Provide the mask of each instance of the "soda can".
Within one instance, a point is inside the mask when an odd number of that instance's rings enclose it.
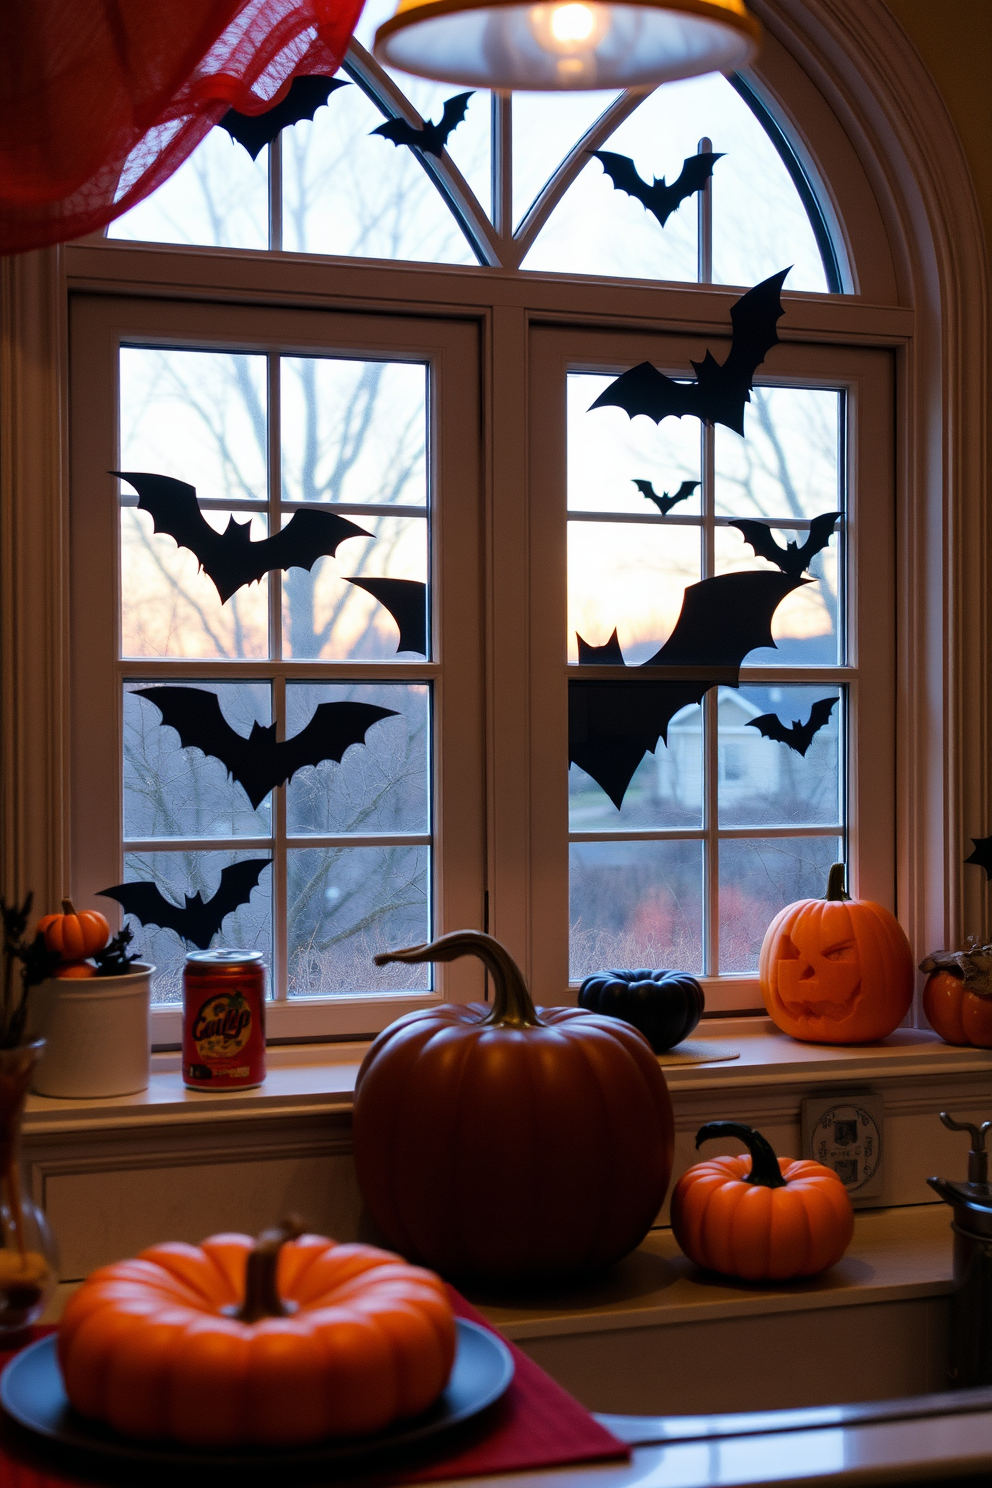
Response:
[[[183,992],[183,1080],[187,1087],[200,1090],[242,1089],[260,1085],[265,1077],[265,972],[261,952],[226,949],[193,952],[186,957]]]

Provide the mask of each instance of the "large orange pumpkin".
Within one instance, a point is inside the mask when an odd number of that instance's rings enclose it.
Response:
[[[37,928],[44,936],[48,950],[59,954],[63,961],[77,961],[90,956],[105,946],[110,934],[109,923],[105,916],[96,911],[77,912],[69,899],[63,899],[62,904],[63,913],[46,915],[39,920]]]
[[[180,1243],[153,1246],[138,1257],[96,1270],[67,1303],[59,1335],[59,1359],[68,1396],[75,1410],[135,1439],[171,1438],[193,1446],[214,1447],[238,1444],[289,1445],[380,1430],[395,1420],[419,1414],[433,1403],[447,1382],[456,1347],[455,1319],[439,1278],[371,1245],[343,1244],[312,1234],[289,1240],[286,1227],[263,1235],[257,1247],[245,1234],[217,1234],[197,1246]]]
[[[749,1280],[780,1280],[816,1274],[839,1261],[853,1236],[853,1209],[846,1189],[833,1171],[814,1161],[777,1158],[767,1140],[754,1129],[731,1121],[713,1121],[697,1131],[696,1147],[709,1138],[738,1137],[749,1148],[748,1154],[718,1158],[695,1165],[682,1176],[672,1193],[671,1214],[674,1236],[685,1254],[700,1266],[723,1274]]]
[[[949,1044],[992,1049],[992,955],[989,947],[979,946],[970,940],[966,951],[961,953],[940,951],[926,958],[920,965],[920,970],[929,973],[923,994],[923,1010],[934,1031]]]
[[[775,917],[764,936],[759,959],[759,977],[766,1010],[780,1029],[801,1041],[837,1044],[867,1043],[886,1037],[901,1023],[911,1004],[914,986],[914,970],[910,945],[898,921],[885,907],[871,901],[853,900],[845,893],[843,864],[832,865],[825,897],[791,903]]]
[[[570,1008],[535,1009],[519,970],[498,942],[478,932],[465,930],[375,960],[446,961],[471,953],[484,960],[493,978],[492,1005],[448,1005],[407,1015],[384,1030],[367,1053],[359,1073],[354,1099],[353,1146],[359,1181],[368,1210],[392,1245],[449,1276],[465,1276],[503,1283],[572,1277],[604,1268],[633,1249],[652,1226],[667,1191],[673,1156],[673,1115],[664,1077],[645,1037],[623,1021]]]

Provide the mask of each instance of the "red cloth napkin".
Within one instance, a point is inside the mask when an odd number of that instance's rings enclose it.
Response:
[[[628,1459],[631,1450],[599,1425],[589,1413],[512,1343],[507,1342],[515,1361],[515,1376],[507,1392],[470,1434],[469,1442],[460,1434],[457,1446],[440,1442],[427,1463],[409,1471],[377,1472],[376,1485],[417,1483],[605,1460]],[[0,1488],[80,1488],[76,1480],[46,1469],[42,1454],[26,1453],[20,1439],[15,1445],[0,1432]],[[499,1334],[457,1291],[447,1288],[456,1314]],[[30,1342],[57,1330],[48,1326],[31,1330]],[[0,1367],[4,1366],[16,1351],[0,1352]]]

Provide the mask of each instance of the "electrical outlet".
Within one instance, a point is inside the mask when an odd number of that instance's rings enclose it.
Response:
[[[884,1178],[884,1099],[878,1091],[840,1091],[827,1095],[806,1097],[801,1104],[802,1128],[802,1148],[804,1155],[832,1169],[844,1184],[855,1208],[882,1202]]]

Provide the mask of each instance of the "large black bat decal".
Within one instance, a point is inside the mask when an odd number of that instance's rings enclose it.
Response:
[[[785,596],[807,581],[779,573],[747,571],[708,578],[686,588],[680,614],[669,640],[643,666],[685,666],[685,679],[656,681],[584,680],[574,673],[569,681],[569,759],[593,777],[619,810],[627,789],[645,753],[655,749],[659,739],[666,742],[669,722],[682,707],[699,702],[714,680],[693,678],[692,667],[722,667],[728,669],[722,685],[738,686],[740,666],[746,654],[757,647],[774,646],[770,626],[775,609]],[[604,647],[591,647],[579,639],[579,663],[625,667],[615,631]],[[628,668],[635,677],[639,668]]]
[[[472,90],[452,97],[445,102],[441,119],[436,123],[427,122],[420,128],[401,118],[386,121],[369,133],[382,136],[398,146],[405,145],[413,149],[440,157],[452,132],[464,120]]]
[[[133,915],[143,925],[155,925],[173,930],[186,941],[204,950],[208,949],[226,916],[248,902],[262,872],[271,862],[267,857],[240,861],[222,870],[219,887],[211,899],[204,901],[199,891],[193,896],[185,895],[185,906],[178,906],[164,898],[155,882],[133,881],[98,891],[98,895],[116,900],[127,914]]]
[[[243,585],[260,580],[267,572],[294,567],[310,569],[321,556],[333,556],[341,542],[353,537],[372,537],[368,532],[338,514],[322,510],[298,510],[282,530],[259,542],[250,541],[250,522],[238,523],[232,515],[224,532],[218,532],[203,517],[196,498],[196,487],[179,480],[152,473],[111,471],[138,491],[138,508],[151,514],[155,533],[164,533],[195,554],[203,571],[212,579],[223,604]]]
[[[670,186],[664,178],[654,178],[652,183],[646,182],[638,173],[631,158],[614,152],[596,150],[587,152],[600,161],[615,188],[637,199],[657,220],[663,228],[671,214],[685,199],[702,189],[711,175],[716,161],[722,158],[722,153],[702,152],[686,158],[679,176]]]
[[[667,491],[660,496],[655,492],[653,485],[649,480],[634,478],[632,483],[636,485],[642,496],[654,503],[663,517],[677,504],[689,498],[699,485],[700,481],[683,481],[676,492],[671,497]]]
[[[410,651],[427,656],[427,586],[419,581],[390,578],[349,578],[345,581],[368,592],[391,614],[399,629],[398,652]]]
[[[727,524],[740,531],[744,539],[753,549],[755,554],[774,563],[784,572],[798,578],[808,570],[813,558],[828,545],[836,523],[840,518],[841,512],[822,514],[811,520],[807,539],[801,547],[794,541],[789,541],[783,549],[773,537],[771,529],[774,524],[770,521],[741,519]]]
[[[264,726],[255,721],[247,738],[235,731],[223,716],[217,694],[197,687],[165,685],[136,689],[136,695],[148,699],[161,712],[163,724],[177,729],[183,748],[196,748],[222,762],[231,777],[242,785],[254,809],[274,787],[288,781],[300,769],[329,759],[340,762],[348,746],[364,743],[369,727],[396,712],[376,705],[347,701],[320,703],[306,727],[287,741],[277,742],[275,724]]]
[[[815,736],[828,722],[838,699],[834,698],[819,699],[812,704],[810,715],[807,721],[793,720],[791,727],[786,726],[774,712],[749,720],[747,725],[758,730],[763,737],[786,744],[801,756],[805,756]]]
[[[776,326],[783,313],[780,293],[789,268],[756,285],[737,301],[730,311],[734,338],[725,362],[718,363],[708,349],[702,362],[691,362],[697,380],[682,382],[670,378],[645,361],[617,377],[590,407],[619,406],[632,418],[641,413],[660,423],[666,416],[695,416],[706,422],[723,424],[743,437],[745,404],[749,403],[754,374],[770,349],[779,341]]]
[[[283,129],[303,120],[312,120],[318,108],[327,104],[330,94],[337,89],[349,85],[343,80],[319,76],[301,76],[293,79],[285,96],[281,100],[259,114],[249,115],[232,108],[218,120],[218,126],[224,129],[255,160],[263,148],[274,140]]]

